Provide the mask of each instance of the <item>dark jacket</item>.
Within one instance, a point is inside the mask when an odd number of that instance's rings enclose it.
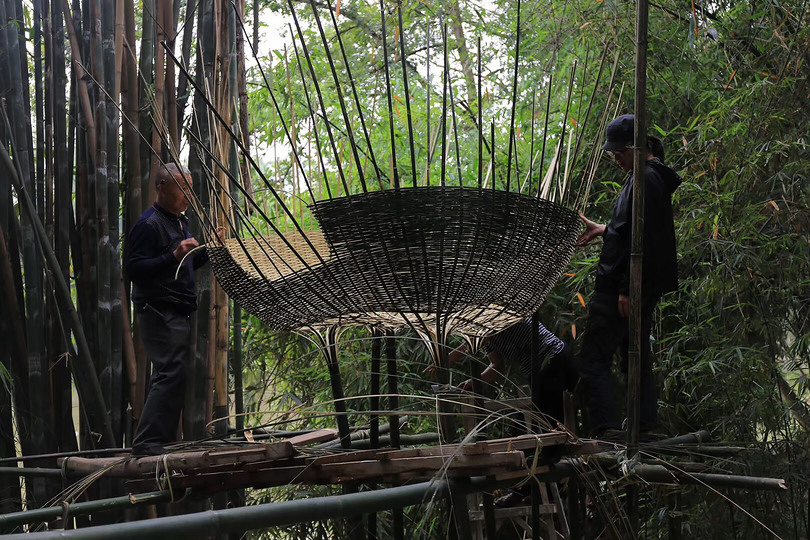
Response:
[[[677,289],[677,256],[671,196],[682,180],[675,172],[657,159],[647,161],[645,172],[646,181],[643,265],[642,279],[644,292],[659,295]],[[632,221],[633,176],[631,172],[615,203],[612,218],[605,230],[603,247],[600,256],[595,287],[597,291],[629,295],[629,268],[631,247]]]
[[[147,303],[158,309],[170,309],[187,315],[197,309],[194,281],[194,270],[209,260],[205,250],[198,251],[188,257],[175,280],[178,263],[173,253],[181,241],[191,237],[188,227],[188,218],[184,215],[176,216],[155,204],[143,213],[130,232],[125,265],[128,277],[133,281],[132,302],[139,307]]]

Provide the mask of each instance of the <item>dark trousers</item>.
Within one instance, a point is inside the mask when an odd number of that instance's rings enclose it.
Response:
[[[189,360],[191,331],[188,316],[164,309],[159,311],[147,305],[137,315],[142,337],[148,358],[152,365],[151,381],[143,411],[133,441],[133,450],[160,451],[163,445],[175,441],[184,399],[187,364]]]
[[[617,412],[611,370],[614,353],[619,349],[622,359],[622,371],[626,373],[629,340],[628,329],[628,319],[621,317],[618,311],[618,294],[596,291],[590,301],[588,320],[579,357],[578,368],[584,383],[591,424],[591,430],[596,435],[607,429],[621,429],[621,421]],[[649,340],[654,310],[659,298],[658,294],[642,294],[641,333],[640,429],[643,431],[655,428],[657,424],[657,388],[652,371],[652,357]]]

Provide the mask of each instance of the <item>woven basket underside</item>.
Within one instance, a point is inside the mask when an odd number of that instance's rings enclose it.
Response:
[[[273,329],[283,330],[358,325],[384,328],[414,328],[420,332],[480,336],[502,329],[535,312],[570,260],[580,225],[575,212],[558,204],[528,196],[500,191],[438,186],[373,192],[319,202],[311,207],[321,229],[275,236],[227,241],[224,246],[208,248],[215,275],[230,297]]]

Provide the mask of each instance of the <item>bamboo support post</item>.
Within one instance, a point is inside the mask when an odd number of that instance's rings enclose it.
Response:
[[[323,354],[327,364],[334,403],[336,418],[341,445],[345,449],[351,449],[350,427],[347,414],[346,403],[338,361],[337,336],[337,329],[330,329],[326,332],[326,336],[323,345]]]
[[[648,11],[648,0],[639,0],[636,5],[635,99],[633,190],[633,205],[630,268],[630,308],[629,331],[630,341],[628,354],[627,397],[628,425],[628,456],[632,458],[636,454],[639,434],[641,355],[647,351],[642,351],[642,260],[643,254],[645,173],[647,149],[646,132],[646,82]],[[631,484],[628,489],[628,519],[632,532],[638,531],[637,501],[638,495],[636,486]]]
[[[370,387],[369,410],[379,410],[380,402],[380,377],[381,363],[382,337],[375,331],[372,336],[372,346],[370,362]],[[379,426],[379,418],[375,414],[370,421],[370,447],[375,448],[379,447],[379,437],[380,433]]]
[[[396,345],[392,335],[388,335],[385,339],[386,364],[387,368],[388,408],[391,411],[395,411],[399,408],[397,371],[396,360]],[[389,423],[391,427],[390,438],[391,448],[399,448],[399,437],[400,437],[398,416],[392,413],[389,417]]]

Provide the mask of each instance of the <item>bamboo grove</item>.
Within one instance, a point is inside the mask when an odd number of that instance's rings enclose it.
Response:
[[[155,197],[151,177],[161,162],[177,156],[187,134],[179,126],[191,125],[196,139],[215,148],[223,162],[238,165],[230,156],[231,146],[203,119],[187,120],[188,83],[165,58],[176,46],[184,66],[191,64],[192,36],[197,35],[198,77],[211,82],[222,115],[236,114],[239,91],[245,100],[244,55],[231,54],[239,42],[234,31],[234,8],[226,2],[184,5],[161,2],[138,5],[138,29],[134,2],[37,2],[31,6],[12,1],[2,6],[0,69],[4,71],[2,143],[5,168],[5,181],[3,188],[3,306],[3,360],[13,392],[3,392],[3,456],[15,455],[13,432],[18,434],[22,452],[31,455],[89,448],[124,447],[143,405],[147,365],[136,327],[132,332],[126,279],[120,266],[124,234]],[[226,416],[228,343],[230,322],[227,298],[208,276],[201,284],[202,315],[197,319],[196,390],[186,411],[186,432],[201,437],[214,414]],[[50,497],[44,482],[32,481],[26,491],[29,505],[40,505]],[[20,487],[14,482],[4,484],[4,510],[20,505]],[[74,424],[72,386],[78,391],[79,424]],[[196,174],[202,174],[199,153],[191,152],[190,163]],[[246,132],[246,108],[243,100],[241,118]],[[11,396],[17,429],[12,428]]]
[[[203,226],[234,223],[232,203],[248,197],[281,228],[309,221],[304,171],[312,178],[315,197],[359,191],[361,173],[393,186],[395,169],[424,184],[446,173],[470,184],[508,181],[489,174],[496,164],[530,187],[544,169],[581,182],[582,190],[571,204],[591,217],[609,217],[611,195],[621,180],[593,145],[608,114],[632,111],[632,3],[618,1],[523,3],[522,22],[516,25],[516,2],[496,1],[488,10],[468,2],[266,2],[214,0],[0,0],[0,381],[0,458],[127,446],[144,401],[148,366],[128,302],[129,286],[121,265],[128,230],[155,198],[152,177],[162,161],[180,160],[192,171],[198,201],[195,236],[203,236]],[[682,291],[666,298],[655,329],[667,338],[656,345],[663,417],[673,433],[708,428],[721,440],[752,443],[770,456],[741,466],[773,468],[789,479],[790,495],[782,499],[737,494],[734,498],[761,518],[779,515],[774,531],[798,539],[808,531],[808,399],[807,179],[807,68],[806,1],[701,2],[692,0],[651,6],[648,104],[651,132],[665,139],[668,159],[686,180],[676,199]],[[317,402],[330,400],[321,365],[299,341],[267,332],[230,301],[206,269],[197,278],[199,308],[193,319],[195,346],[183,419],[184,439],[196,440],[245,426],[244,407],[259,424],[263,407],[285,407],[280,395],[304,395]],[[682,496],[660,491],[645,500],[651,515],[660,507],[671,512],[695,538],[750,537],[763,531],[723,497],[692,491]],[[543,321],[574,345],[583,327],[596,254],[580,252],[542,310]],[[24,492],[17,477],[0,475],[0,513],[42,506],[60,489],[51,479],[26,478]],[[347,394],[369,392],[356,358],[366,359],[373,346],[360,340],[340,353]],[[352,118],[354,133],[342,133],[324,119],[340,117],[340,101],[352,108],[359,93],[367,125]],[[375,149],[397,139],[399,164],[389,156],[353,156],[351,138],[376,140]],[[334,85],[322,43],[343,54],[335,63],[352,72],[357,87]],[[358,163],[343,185],[335,167],[321,167],[314,146],[340,164]],[[310,7],[334,16],[345,44],[328,27],[322,39]],[[418,139],[430,166],[414,165],[405,141]],[[395,355],[418,361],[425,353],[403,340]],[[292,214],[286,217],[267,185],[271,185]],[[296,167],[289,147],[308,157]],[[325,105],[317,102],[315,82],[320,81]],[[327,144],[327,129],[335,129],[336,143]],[[269,180],[259,179],[250,154]],[[388,339],[387,357],[395,356],[394,342]],[[262,228],[255,214],[244,220]],[[285,24],[267,26],[275,15]]]

